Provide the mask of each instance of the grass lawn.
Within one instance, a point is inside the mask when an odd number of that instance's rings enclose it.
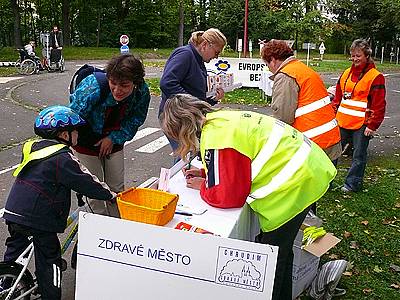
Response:
[[[66,60],[107,60],[114,56],[119,54],[119,48],[89,47],[64,47],[63,54]],[[351,65],[348,59],[350,57],[342,54],[326,54],[323,61],[316,60],[312,60],[312,58],[319,58],[319,54],[316,52],[312,52],[310,56],[310,66],[318,72],[341,72],[349,66]],[[166,57],[167,58],[173,49],[150,49],[132,48],[131,52],[141,58],[142,58],[146,66],[153,66],[164,67]],[[19,56],[16,50],[11,47],[0,48],[0,61],[16,61]],[[400,65],[386,63],[382,64],[377,61],[376,63],[379,70],[383,71],[390,70],[400,70]],[[221,55],[221,57],[238,57],[238,53],[233,51],[224,51]],[[306,58],[306,52],[299,52],[297,55],[298,58],[305,62]],[[41,47],[37,47],[36,51],[37,55],[41,53]],[[255,58],[259,58],[258,51],[252,56]]]
[[[369,162],[367,167],[363,191],[358,193],[345,194],[338,189],[343,183],[343,179],[346,174],[350,161],[345,161],[338,165],[338,175],[333,183],[337,188],[327,192],[318,203],[317,214],[324,219],[324,228],[328,231],[333,233],[342,240],[338,245],[322,258],[322,262],[337,259],[344,259],[350,262],[350,266],[340,281],[339,285],[347,290],[347,295],[339,299],[400,299],[400,189],[400,165],[399,152],[389,157],[373,159]]]

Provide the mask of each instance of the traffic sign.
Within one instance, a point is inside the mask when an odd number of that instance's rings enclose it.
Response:
[[[124,46],[129,44],[129,38],[128,36],[124,34],[125,35],[121,35],[120,38],[120,44]]]
[[[243,44],[243,40],[242,39],[238,39],[237,42],[237,51],[240,52],[242,51]]]
[[[122,45],[120,48],[120,52],[123,54],[124,53],[129,53],[129,47],[126,45]]]
[[[322,41],[319,47],[320,56],[321,55],[323,55],[326,49],[323,42]]]
[[[303,47],[302,47],[304,50],[311,49],[311,50],[316,49],[316,44],[314,43],[303,43]]]

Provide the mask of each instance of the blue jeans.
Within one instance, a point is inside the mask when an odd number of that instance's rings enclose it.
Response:
[[[356,192],[362,188],[363,179],[365,171],[367,160],[367,150],[371,136],[365,136],[364,133],[366,127],[364,124],[360,129],[354,130],[340,128],[341,137],[342,143],[343,148],[348,142],[352,142],[354,150],[353,151],[352,163],[347,175],[344,186],[349,189]]]

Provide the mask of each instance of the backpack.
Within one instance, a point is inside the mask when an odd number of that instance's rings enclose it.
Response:
[[[69,91],[71,95],[75,92],[76,88],[83,79],[92,74],[95,76],[97,81],[98,81],[100,88],[100,99],[106,99],[110,92],[108,81],[105,75],[106,74],[105,70],[86,64],[85,64],[76,71],[73,76],[69,86]]]

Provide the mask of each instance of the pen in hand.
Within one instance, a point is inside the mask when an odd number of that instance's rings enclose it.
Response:
[[[175,214],[177,214],[185,216],[193,216],[193,214],[191,213],[180,211],[176,211]]]
[[[186,167],[186,171],[190,170],[191,166],[191,162],[190,159]],[[191,175],[186,175],[185,177],[186,179],[194,177]]]

